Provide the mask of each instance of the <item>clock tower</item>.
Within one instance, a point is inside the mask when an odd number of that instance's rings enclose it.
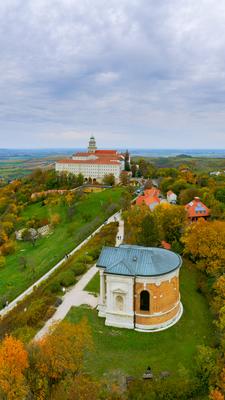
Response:
[[[91,153],[95,153],[96,149],[97,151],[96,141],[94,137],[95,136],[91,136],[89,141],[88,152]]]

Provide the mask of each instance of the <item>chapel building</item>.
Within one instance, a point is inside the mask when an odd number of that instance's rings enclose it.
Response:
[[[116,150],[98,150],[96,144],[95,138],[91,136],[88,147],[87,152],[78,152],[74,154],[71,158],[58,161],[55,166],[56,171],[63,172],[72,173],[76,175],[81,174],[84,176],[85,180],[93,183],[97,182],[101,183],[105,175],[114,174],[116,183],[118,183],[121,172],[125,170],[125,159],[124,155],[120,153]]]
[[[146,332],[151,332],[163,330],[168,328],[175,324],[180,318],[183,311],[183,307],[180,300],[179,281],[179,273],[182,263],[181,257],[177,254],[171,251],[160,248],[152,248],[130,245],[121,245],[118,247],[104,247],[97,263],[97,266],[100,272],[100,298],[98,308],[99,316],[105,318],[105,325],[133,329]]]

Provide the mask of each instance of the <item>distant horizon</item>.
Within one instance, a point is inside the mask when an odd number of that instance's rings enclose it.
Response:
[[[127,147],[121,146],[123,147],[115,146],[98,146],[98,149],[105,149],[109,148],[135,150],[146,150],[144,151],[153,150],[177,150],[175,151],[182,150],[197,150],[195,151],[202,150],[221,151],[225,151],[225,146],[224,148],[200,147]],[[0,147],[0,151],[5,150],[60,150],[81,149],[87,149],[87,147],[83,147],[79,146],[77,147],[73,146],[65,147],[59,146],[57,147]]]

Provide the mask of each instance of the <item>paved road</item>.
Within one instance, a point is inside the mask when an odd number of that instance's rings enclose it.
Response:
[[[34,288],[38,286],[45,280],[57,269],[62,265],[65,260],[65,258],[61,260],[51,269],[44,275],[33,284],[26,290],[15,299],[6,307],[4,309],[0,310],[0,316],[3,316],[16,307],[18,303],[24,299],[27,295],[31,294]],[[76,252],[85,244],[89,241],[91,237],[100,231],[105,224],[103,224],[98,228],[81,243],[69,253],[68,254],[69,256],[74,254]],[[115,222],[114,221],[119,218],[120,212],[120,211],[110,217],[105,223]]]
[[[94,308],[98,305],[98,298],[90,294],[86,291],[84,289],[88,283],[98,271],[95,264],[84,274],[77,284],[72,287],[62,298],[63,302],[58,308],[53,316],[49,319],[41,330],[35,336],[34,340],[39,340],[49,332],[55,324],[63,320],[66,316],[72,306],[79,306],[83,304],[86,304]],[[124,236],[124,222],[121,218],[121,214],[119,212],[116,217],[114,215],[113,220],[116,218],[117,221],[119,221],[119,224],[116,241],[116,246],[118,246],[123,242]]]
[[[83,290],[88,283],[98,271],[95,265],[89,269],[86,274],[82,276],[82,277],[76,285],[64,295],[62,299],[63,301],[61,305],[60,305],[55,313],[47,322],[44,326],[36,335],[34,339],[39,340],[48,333],[54,324],[64,319],[67,314],[72,306],[79,306],[82,304],[87,304],[94,308],[97,306],[98,298],[94,296]]]

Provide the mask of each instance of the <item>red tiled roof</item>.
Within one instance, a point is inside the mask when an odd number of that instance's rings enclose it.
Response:
[[[190,218],[201,218],[208,217],[210,214],[210,210],[201,202],[199,197],[195,197],[194,200],[189,203],[185,205],[185,209],[187,210],[189,219]]]
[[[95,154],[99,154],[102,155],[100,154],[104,155],[102,154],[109,155],[113,155],[111,154],[117,155],[117,151],[115,150],[97,150],[96,149]]]
[[[167,250],[170,250],[171,249],[171,245],[167,242],[163,240],[161,243],[162,247]]]
[[[98,164],[115,165],[119,165],[119,160],[114,159],[112,160],[111,160],[107,158],[102,158],[101,156],[101,158],[85,160],[77,160],[69,159],[59,160],[58,163],[75,164]]]
[[[148,189],[144,190],[144,193],[146,196],[155,197],[155,196],[158,197],[160,193],[160,190],[156,188],[150,188],[152,189]]]
[[[136,204],[138,205],[142,205],[143,203],[147,205],[148,206],[154,203],[160,203],[160,202],[159,198],[155,196],[151,197],[144,195],[137,197]]]

